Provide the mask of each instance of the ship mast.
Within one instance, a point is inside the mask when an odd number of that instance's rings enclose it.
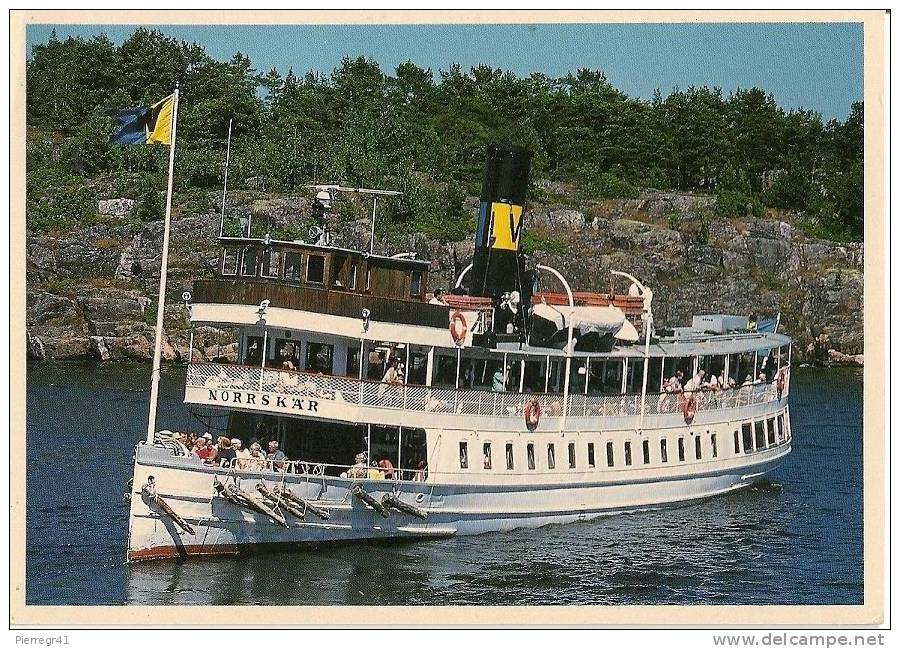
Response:
[[[176,84],[171,125],[171,136],[169,157],[168,180],[165,218],[162,249],[159,293],[158,297],[153,364],[151,380],[150,400],[147,433],[147,443],[152,444],[154,439],[158,401],[159,384],[161,371],[161,358],[165,299],[166,291],[168,253],[170,233],[172,195],[173,191],[173,176],[179,94],[179,90]]]

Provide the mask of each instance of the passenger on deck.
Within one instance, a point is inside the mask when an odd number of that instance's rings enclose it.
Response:
[[[753,379],[752,375],[748,374],[747,374],[743,383],[742,382],[742,387],[747,386],[751,386],[753,383]]]
[[[388,360],[388,366],[382,379],[382,382],[395,385],[403,384],[398,371],[397,367],[398,363],[396,358],[393,357]]]
[[[385,473],[381,470],[376,462],[372,462],[371,466],[368,470],[367,478],[373,480],[381,480],[385,479]]]
[[[231,439],[232,446],[235,451],[236,457],[236,468],[245,468],[246,462],[251,456],[248,449],[242,447],[242,443],[240,439],[236,438]]]
[[[414,473],[413,481],[420,482],[424,482],[426,478],[427,464],[424,460],[420,460],[416,465],[415,475]]]
[[[385,455],[378,463],[378,467],[383,470],[385,479],[392,479],[394,475],[394,469],[393,465],[389,459]]]
[[[279,445],[277,441],[273,440],[268,443],[267,460],[271,461],[273,470],[284,471],[286,464],[286,455],[279,449]]]
[[[358,453],[355,457],[353,466],[346,472],[345,477],[350,478],[363,478],[367,476],[366,455],[363,453]]]
[[[444,296],[444,290],[441,288],[437,288],[434,292],[433,297],[430,299],[429,304],[447,306]]]
[[[192,453],[205,463],[210,464],[214,460],[215,456],[214,450],[207,444],[207,439],[204,437],[200,437],[197,441]]]
[[[757,384],[764,384],[768,382],[767,378],[766,373],[761,371],[758,376],[756,381],[754,382]]]
[[[504,372],[501,366],[494,374],[492,378],[492,390],[496,392],[501,392],[505,391]]]
[[[265,467],[265,461],[266,459],[262,452],[262,447],[258,442],[254,442],[250,447],[250,452],[249,450],[250,457],[243,463],[245,469],[259,471]]]
[[[685,392],[692,392],[699,391],[703,385],[704,381],[705,374],[705,370],[699,369],[695,375],[685,384],[684,389]]]
[[[682,391],[682,386],[683,374],[682,370],[677,370],[673,376],[666,381],[663,387],[664,391],[670,393],[676,393]]]
[[[231,467],[237,456],[236,452],[230,439],[224,437],[220,437],[219,448],[217,455],[217,461],[220,466]]]

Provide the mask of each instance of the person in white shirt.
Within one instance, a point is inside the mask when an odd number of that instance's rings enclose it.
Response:
[[[429,304],[448,306],[444,298],[444,290],[438,287],[434,292],[433,297],[430,299]]]
[[[697,373],[685,384],[684,389],[685,392],[692,392],[699,391],[703,384],[703,380],[705,376],[705,370],[699,369]]]

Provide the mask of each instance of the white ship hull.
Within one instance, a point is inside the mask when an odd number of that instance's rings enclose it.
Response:
[[[723,441],[718,459],[680,462],[673,456],[666,465],[647,468],[640,466],[538,474],[519,473],[485,477],[481,482],[426,481],[422,482],[338,478],[329,476],[232,471],[204,466],[194,458],[175,457],[161,447],[137,446],[129,531],[128,561],[137,561],[203,555],[231,554],[258,549],[295,546],[299,544],[374,539],[421,538],[469,535],[581,521],[615,513],[662,507],[718,495],[752,485],[774,469],[792,449],[789,431],[775,445],[750,452],[732,453]],[[243,492],[255,494],[258,482],[271,489],[280,486],[328,511],[327,521],[308,512],[303,520],[287,513],[284,527],[265,515],[236,505],[215,493],[214,480],[238,486]],[[394,510],[385,518],[350,492],[355,485],[361,485],[377,502],[390,493],[427,514],[426,519]],[[183,530],[140,490],[152,474],[160,497],[192,528],[193,534]],[[561,473],[567,481],[552,480]]]

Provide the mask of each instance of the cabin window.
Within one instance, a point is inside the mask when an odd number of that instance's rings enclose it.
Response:
[[[650,449],[649,440],[643,440],[642,445],[643,464],[650,464]]]
[[[412,271],[410,278],[410,297],[421,297],[423,285],[422,280],[422,272],[418,271]]]
[[[784,414],[779,414],[777,418],[778,430],[778,436],[777,434],[778,443],[784,443],[786,436],[784,421]]]
[[[589,468],[595,468],[595,456],[594,443],[588,443],[587,448],[587,463]]]
[[[288,280],[300,280],[300,274],[301,254],[294,252],[285,253],[284,270],[284,278]]]
[[[764,425],[763,420],[756,420],[754,423],[755,449],[761,449],[765,448],[765,441]]]
[[[750,422],[745,422],[741,425],[743,449],[744,453],[750,453],[753,449],[752,427]]]
[[[274,366],[289,370],[294,370],[299,369],[300,349],[300,342],[288,339],[276,339],[275,346]]]
[[[352,377],[359,377],[361,352],[360,347],[356,346],[349,346],[347,350],[346,367],[345,376]]]
[[[588,386],[588,394],[617,394],[622,392],[623,384],[623,372],[624,364],[623,360],[603,358],[595,358],[591,360],[589,369]]]
[[[614,467],[614,446],[613,442],[609,441],[606,445],[606,458],[608,467]]]
[[[222,271],[222,275],[226,275],[233,276],[237,274],[238,270],[239,249],[233,248],[223,248]]]
[[[253,365],[258,366],[262,364],[263,360],[262,354],[263,344],[263,336],[247,336],[245,351],[243,362],[247,365]]]
[[[453,388],[456,386],[457,372],[457,358],[455,355],[451,356],[447,355],[436,355],[432,381],[432,385],[436,387],[446,387]]]
[[[333,288],[338,289],[345,289],[347,280],[346,276],[348,257],[345,255],[335,255],[333,258],[333,267],[331,271],[331,283]]]
[[[702,459],[702,443],[701,436],[698,434],[695,438],[695,458],[698,460]]]
[[[734,430],[734,454],[740,454],[740,434],[738,430]]]
[[[514,470],[513,443],[507,443],[505,447],[506,457],[506,466],[507,470]]]
[[[650,359],[648,373],[647,392],[650,393],[662,391],[663,375],[663,358],[656,357]]]
[[[640,393],[643,383],[643,367],[644,359],[630,359],[628,365],[626,383],[626,393]],[[649,381],[649,369],[648,371],[648,391],[652,391],[651,384]]]
[[[576,452],[575,443],[568,443],[568,463],[570,469],[576,469]]]
[[[712,458],[718,457],[717,438],[716,432],[710,435],[711,448]]]
[[[355,258],[350,262],[350,266],[349,273],[347,279],[347,286],[350,291],[355,291],[357,287],[358,261]]]
[[[409,357],[409,361],[406,368],[406,384],[425,385],[427,376],[427,354],[423,352],[410,350]]]
[[[685,462],[685,445],[683,437],[678,437],[678,458],[679,462]]]
[[[329,375],[333,373],[333,354],[334,346],[322,343],[311,342],[307,343],[306,362],[306,370],[310,372],[327,374]]]
[[[467,442],[459,442],[459,461],[461,469],[468,469],[468,447]]]
[[[631,442],[627,440],[624,444],[624,457],[626,466],[632,466],[632,455]]]
[[[660,440],[660,457],[661,463],[668,463],[667,450],[667,440],[664,438]]]
[[[489,470],[492,468],[491,447],[491,443],[484,443],[483,448],[483,467],[485,470]]]
[[[371,289],[372,267],[367,267],[366,271],[365,280],[365,292],[369,292]]]
[[[561,378],[563,373],[562,365],[561,361],[557,359],[553,359],[549,363],[545,392],[556,393],[561,392],[563,387]]]
[[[533,443],[529,443],[526,448],[527,456],[527,464],[529,470],[535,470],[535,451]]]
[[[278,277],[282,254],[280,251],[272,250],[263,251],[262,260],[261,276],[273,278]]]
[[[325,257],[321,255],[307,255],[306,278],[305,282],[319,284],[324,284],[325,274]]]
[[[257,258],[258,252],[255,248],[246,248],[243,252],[241,271],[242,276],[252,277],[256,275]]]
[[[524,373],[523,390],[527,392],[544,392],[545,388],[545,376],[544,363],[540,361],[525,361]]]
[[[555,469],[555,449],[554,444],[548,444],[547,451],[547,459],[548,469],[552,470]]]
[[[776,442],[775,418],[769,418],[767,421],[767,438],[769,446],[775,446]]]

